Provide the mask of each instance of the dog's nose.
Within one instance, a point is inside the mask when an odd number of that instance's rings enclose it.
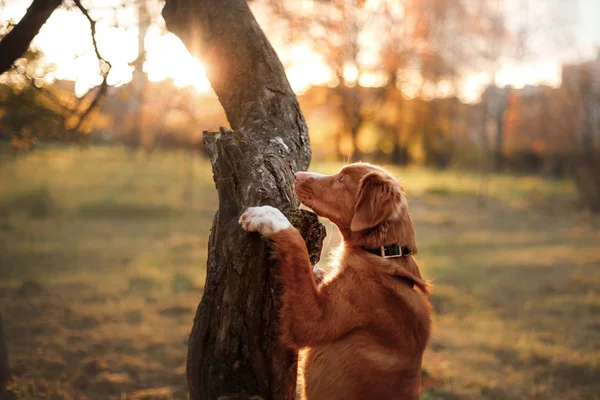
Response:
[[[319,179],[324,177],[324,175],[322,175],[310,172],[296,172],[294,175],[294,179],[295,183],[297,183],[310,179]]]
[[[311,177],[313,174],[306,172],[296,172],[294,175],[294,180],[295,182],[299,182],[307,179]]]

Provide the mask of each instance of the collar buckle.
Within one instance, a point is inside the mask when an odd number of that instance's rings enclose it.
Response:
[[[407,246],[400,246],[397,244],[392,244],[394,245],[382,246],[379,249],[379,255],[383,258],[389,258],[406,257],[412,255],[412,253]]]

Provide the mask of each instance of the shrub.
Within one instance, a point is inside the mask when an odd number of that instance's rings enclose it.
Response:
[[[0,205],[0,213],[2,214],[9,215],[19,213],[25,213],[34,218],[45,218],[51,215],[55,209],[55,203],[52,195],[50,191],[46,186],[41,186],[25,191],[13,194],[1,200]]]

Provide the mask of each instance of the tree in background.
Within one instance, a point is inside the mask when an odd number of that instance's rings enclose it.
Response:
[[[447,134],[451,136],[454,126],[444,124],[439,121],[456,121],[458,113],[457,103],[431,101],[437,98],[457,95],[462,78],[471,71],[475,59],[482,57],[481,44],[490,33],[491,22],[488,2],[480,2],[477,6],[465,0],[438,0],[434,1],[400,0],[370,1],[342,0],[327,2],[312,1],[290,2],[279,0],[269,0],[277,16],[286,21],[295,41],[309,41],[335,75],[334,98],[329,103],[338,105],[356,159],[361,157],[360,135],[367,125],[375,125],[390,138],[392,159],[407,163],[409,149],[418,143],[423,149],[426,164],[439,164],[441,159],[449,159]],[[407,107],[406,96],[418,97],[429,101],[418,103],[419,107]],[[338,148],[346,134],[338,136]]]
[[[192,136],[182,140],[192,124],[201,116],[210,118],[214,127],[214,120],[222,120],[221,115],[215,116],[212,109],[219,104],[211,98],[209,102],[216,103],[200,109],[197,103],[203,102],[189,90],[179,90],[171,80],[158,83],[149,82],[144,66],[146,60],[145,39],[150,28],[158,28],[163,35],[167,32],[160,18],[162,6],[159,0],[119,0],[115,2],[89,2],[89,10],[78,0],[73,2],[67,1],[54,7],[81,14],[88,20],[92,33],[89,49],[84,49],[75,59],[92,50],[98,59],[98,74],[101,79],[100,84],[91,88],[81,97],[75,96],[74,83],[53,79],[53,66],[46,65],[43,54],[33,46],[2,75],[2,90],[0,123],[3,127],[0,135],[13,141],[14,146],[20,149],[30,149],[37,140],[74,140],[82,142],[109,138],[120,141],[133,148],[140,146],[148,152],[153,148],[157,140],[170,145],[194,145]],[[95,32],[99,29],[104,32],[137,31],[138,45],[138,54],[128,65],[133,68],[132,81],[128,83],[118,82],[109,87],[108,80],[111,64],[101,56]],[[9,58],[9,43],[14,43],[14,36],[28,19],[17,22],[6,21],[0,30],[1,54]],[[48,4],[42,0],[35,0],[29,8],[28,15]],[[174,132],[173,123],[175,119],[178,130]]]
[[[480,68],[491,77],[492,83],[482,97],[490,130],[485,133],[494,138],[488,141],[491,148],[483,150],[491,156],[491,169],[500,170],[505,167],[504,162],[506,155],[506,122],[511,88],[500,88],[495,85],[503,66],[510,64],[517,67],[535,59],[555,53],[570,46],[570,30],[574,21],[572,3],[562,0],[539,1],[535,0],[493,0],[485,12],[490,15],[490,20],[495,22],[481,44],[484,56]],[[543,101],[543,95],[539,99]]]
[[[27,51],[32,40],[36,36],[43,25],[54,11],[57,8],[61,5],[62,0],[34,0],[28,9],[25,15],[18,24],[17,24],[4,36],[0,42],[0,74],[6,72],[14,63],[19,58]]]
[[[3,81],[0,85],[0,139],[9,140],[16,150],[30,150],[38,140],[82,140],[93,128],[102,124],[103,119],[99,114],[96,107],[89,108],[94,100],[93,91],[78,99],[74,92],[74,86],[65,81],[57,81],[50,83],[46,77],[53,72],[54,66],[44,61],[43,52],[33,49],[25,52],[23,56],[15,62],[14,67],[3,75]]]
[[[81,133],[90,132],[89,121],[94,116],[108,89],[107,79],[112,65],[100,55],[96,39],[96,21],[91,18],[87,10],[79,0],[73,0],[74,5],[85,17],[89,23],[94,51],[98,59],[102,82],[99,86],[88,91],[85,95],[78,99],[45,81],[46,76],[51,70],[51,66],[45,65],[40,51],[34,48],[29,48],[31,42],[54,10],[61,6],[62,1],[50,0],[34,0],[21,20],[17,24],[8,23],[2,27],[0,43],[0,73],[7,82],[2,88],[0,107],[4,108],[2,137],[11,137],[14,147],[28,149],[39,138],[81,139]],[[49,125],[44,129],[45,123]]]
[[[30,149],[36,142],[39,137],[52,137],[60,134],[68,116],[60,106],[58,102],[54,100],[58,93],[42,80],[46,73],[51,70],[53,66],[45,64],[41,59],[41,53],[34,51],[27,51],[23,58],[18,61],[14,69],[5,75],[5,83],[0,84],[0,138],[10,140],[15,149]]]
[[[577,149],[573,157],[577,159],[571,159],[571,168],[570,173],[578,189],[582,205],[594,211],[600,211],[600,77],[600,50],[597,59],[586,63],[569,67],[567,72],[563,71],[563,79],[565,83],[564,93],[567,99],[567,106],[570,106],[569,111],[573,112],[570,126],[572,130],[571,139],[571,147]]]

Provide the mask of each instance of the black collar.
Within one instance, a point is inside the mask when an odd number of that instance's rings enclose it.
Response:
[[[412,253],[408,247],[404,245],[393,244],[391,245],[378,247],[373,249],[365,248],[363,246],[363,250],[384,258],[406,257],[412,255]]]

